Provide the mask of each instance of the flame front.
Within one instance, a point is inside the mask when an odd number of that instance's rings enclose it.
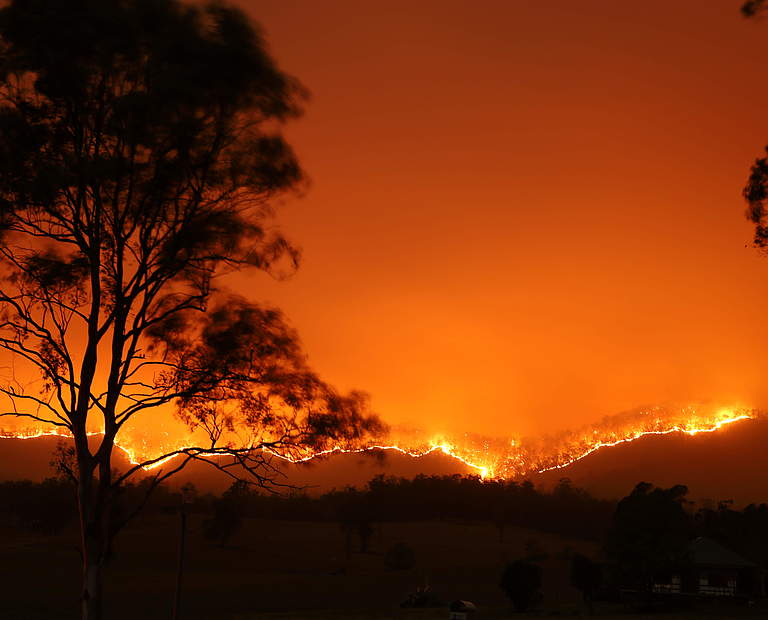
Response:
[[[292,463],[301,463],[339,453],[360,453],[372,451],[392,451],[415,458],[421,458],[434,453],[440,453],[461,463],[484,479],[518,479],[528,475],[565,468],[599,450],[634,441],[646,436],[682,433],[693,436],[702,433],[711,433],[736,422],[765,417],[757,411],[748,409],[687,406],[679,408],[656,407],[641,409],[605,419],[593,426],[537,439],[495,439],[469,434],[456,437],[437,436],[429,437],[426,433],[415,431],[394,431],[387,440],[350,448],[336,447],[321,451],[292,455],[269,451],[274,456]],[[117,444],[133,465],[188,446],[180,437],[176,442],[163,446],[153,445],[149,442],[120,440]],[[30,439],[45,436],[70,436],[62,432],[34,428],[18,431],[0,431],[0,438]],[[147,471],[160,468],[175,457],[171,456],[144,467]],[[206,452],[200,451],[198,456],[204,456]]]

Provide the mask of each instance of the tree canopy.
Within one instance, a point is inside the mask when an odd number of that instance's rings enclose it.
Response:
[[[627,583],[650,590],[652,579],[661,573],[678,568],[686,561],[688,546],[693,529],[689,518],[684,508],[685,499],[688,489],[683,485],[676,485],[668,489],[658,488],[647,482],[640,482],[632,492],[618,503],[606,545],[606,551],[622,572],[621,578]]]
[[[111,436],[133,415],[172,401],[186,421],[209,428],[213,440],[236,421],[223,405],[236,403],[239,420],[256,429],[281,427],[277,437],[301,430],[303,442],[363,431],[376,421],[364,415],[364,395],[341,396],[308,369],[297,337],[279,311],[217,291],[217,276],[248,266],[275,273],[297,265],[298,251],[272,226],[271,198],[302,183],[302,169],[279,131],[279,123],[300,113],[306,93],[296,80],[281,72],[269,57],[259,33],[239,10],[216,3],[196,8],[171,0],[72,0],[11,1],[0,13],[2,105],[0,109],[0,214],[4,276],[0,300],[3,306],[0,346],[39,368],[45,379],[42,397],[10,384],[3,391],[13,402],[32,401],[38,413],[28,415],[20,405],[14,413],[77,431],[92,411],[104,418],[104,431]],[[299,430],[296,413],[305,413]]]
[[[75,437],[71,461],[62,464],[77,486],[84,539],[84,601],[100,598],[100,587],[89,571],[103,564],[114,523],[107,524],[115,490],[148,463],[160,461],[167,453],[117,475],[111,468],[111,452],[125,423],[152,425],[152,413],[171,405],[192,428],[204,431],[205,442],[175,451],[181,455],[156,476],[157,483],[192,460],[227,454],[230,461],[212,463],[236,476],[247,470],[260,485],[274,481],[274,470],[263,448],[287,454],[355,440],[382,429],[361,392],[341,394],[310,370],[296,334],[279,311],[225,292],[220,276],[250,267],[280,277],[296,268],[300,254],[273,225],[274,197],[303,187],[304,173],[280,131],[282,123],[300,115],[307,93],[297,80],[280,70],[268,53],[259,29],[238,9],[219,3],[193,5],[171,0],[9,0],[0,13],[0,347],[11,354],[12,365],[0,387],[10,404],[4,414],[59,428]],[[103,438],[89,446],[88,431],[103,431]],[[22,376],[34,370],[41,376],[38,384]],[[89,617],[99,617],[98,606],[87,606]]]
[[[765,0],[748,0],[742,5],[741,10],[742,14],[746,17],[753,17],[765,10]]]

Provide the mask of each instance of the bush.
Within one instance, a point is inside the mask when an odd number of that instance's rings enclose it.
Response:
[[[541,567],[526,560],[518,560],[508,564],[503,572],[499,586],[510,599],[516,611],[521,612],[527,610],[535,600],[539,598],[539,590],[541,586]]]

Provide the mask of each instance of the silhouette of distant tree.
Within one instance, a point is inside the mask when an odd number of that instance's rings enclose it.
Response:
[[[368,498],[366,494],[352,487],[348,487],[340,491],[332,491],[324,496],[325,501],[332,504],[332,511],[340,525],[342,531],[345,535],[345,550],[348,557],[352,551],[352,538],[356,537],[358,541],[358,549],[360,553],[368,553],[371,539],[374,533],[373,522],[375,515],[372,504],[368,502]]]
[[[37,484],[30,481],[7,481],[0,484],[0,520],[5,520],[7,524],[14,528],[46,535],[58,533],[76,520],[76,513],[74,509],[72,487],[69,482],[56,478],[49,478]]]
[[[241,481],[236,481],[213,504],[214,515],[203,523],[204,534],[207,539],[215,541],[220,546],[226,545],[230,538],[240,530],[243,520],[243,511],[248,491],[247,486]]]
[[[596,594],[602,583],[602,568],[600,564],[579,553],[574,553],[572,557],[570,578],[571,584],[576,588],[581,591],[584,601],[587,606],[589,613],[594,613],[593,604]]]
[[[768,567],[768,504],[751,504],[740,510],[734,509],[731,502],[720,501],[716,508],[706,507],[700,509],[696,512],[694,526],[697,535],[713,539],[763,567]]]
[[[267,53],[259,33],[241,11],[221,3],[187,5],[177,0],[8,0],[0,11],[0,252],[3,279],[0,288],[0,347],[13,354],[16,371],[0,387],[11,405],[6,413],[57,428],[74,436],[73,458],[61,466],[77,486],[83,557],[83,618],[101,618],[102,573],[112,539],[125,521],[114,522],[111,508],[121,488],[136,472],[173,454],[179,457],[160,468],[147,492],[191,461],[204,459],[234,476],[247,471],[254,483],[270,485],[275,471],[262,448],[285,451],[352,440],[378,428],[361,393],[339,394],[309,370],[296,335],[278,311],[225,295],[217,287],[220,275],[249,267],[280,276],[296,267],[299,253],[271,226],[272,198],[301,184],[304,174],[278,129],[281,123],[300,114],[304,91],[297,81],[280,71]],[[152,413],[168,405],[206,440],[116,473],[111,465],[114,442],[126,424],[152,424]],[[40,373],[41,390],[17,380],[27,370]],[[88,430],[103,429],[103,437],[89,445]]]
[[[647,591],[651,588],[653,577],[680,567],[686,560],[687,551],[692,532],[691,522],[683,506],[688,487],[676,485],[668,489],[656,488],[651,483],[640,482],[630,494],[621,500],[616,508],[605,549],[618,568],[620,578],[625,585],[632,585]]]
[[[452,518],[489,521],[499,531],[499,540],[502,544],[507,527],[516,526],[595,540],[602,538],[609,525],[615,503],[594,498],[565,479],[550,492],[538,491],[530,481],[483,481],[476,476],[428,476],[420,475],[410,480],[406,479],[378,476],[369,482],[366,500],[379,521]]]
[[[500,587],[511,601],[516,611],[524,612],[535,602],[538,597],[542,582],[542,572],[539,566],[527,560],[517,560],[510,563],[505,567],[500,582]]]

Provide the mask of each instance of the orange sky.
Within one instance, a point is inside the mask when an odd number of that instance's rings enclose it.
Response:
[[[306,115],[287,132],[313,182],[305,198],[288,200],[279,218],[282,228],[304,249],[304,266],[290,281],[276,283],[259,274],[240,275],[232,286],[283,308],[302,335],[312,363],[324,377],[343,388],[357,387],[371,392],[375,409],[390,423],[420,425],[431,431],[473,431],[496,435],[551,432],[643,404],[710,399],[758,407],[768,405],[768,259],[746,246],[752,237],[740,193],[750,165],[768,139],[765,68],[768,23],[742,20],[738,0],[612,1],[456,0],[239,0],[264,27],[273,52],[284,69],[299,77],[314,94]]]

